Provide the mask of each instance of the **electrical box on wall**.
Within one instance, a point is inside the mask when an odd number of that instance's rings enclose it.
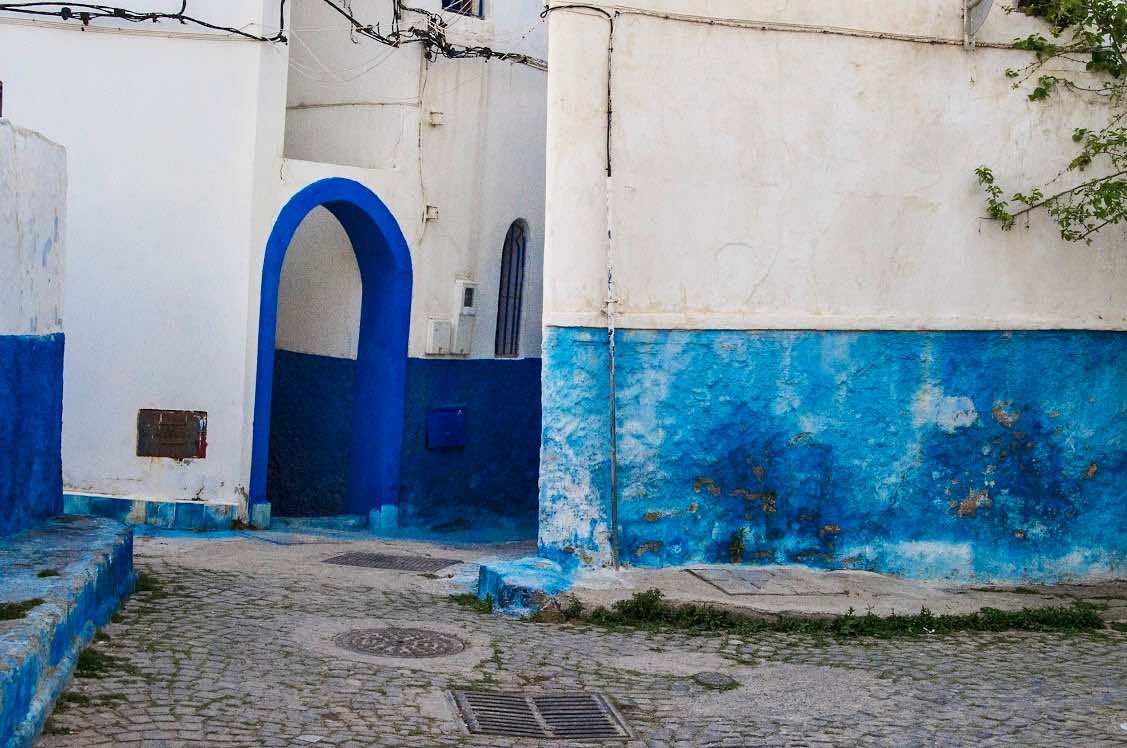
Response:
[[[478,297],[476,282],[470,280],[460,279],[457,282],[457,297],[459,301],[459,307],[456,325],[454,332],[453,354],[467,356],[471,354],[475,326]]]
[[[453,325],[450,320],[436,319],[430,319],[429,324],[426,353],[429,355],[449,355],[453,329]]]
[[[432,407],[427,416],[427,422],[426,445],[428,449],[448,449],[466,446],[466,407],[462,405]]]

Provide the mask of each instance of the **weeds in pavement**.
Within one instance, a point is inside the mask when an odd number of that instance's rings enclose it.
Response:
[[[112,671],[116,670],[131,674],[137,673],[137,669],[124,658],[111,655],[92,649],[86,649],[79,654],[78,660],[75,671],[75,678],[103,678]]]
[[[23,618],[31,610],[45,602],[40,598],[35,598],[16,602],[0,602],[0,620],[14,620]]]
[[[755,616],[698,604],[680,604],[667,601],[658,589],[634,594],[631,599],[585,613],[576,600],[562,609],[562,620],[583,622],[607,628],[630,628],[650,631],[675,630],[693,634],[728,634],[789,633],[823,637],[846,638],[868,637],[887,638],[988,631],[1076,632],[1101,630],[1105,626],[1094,606],[1078,603],[1066,607],[1030,608],[1014,611],[985,608],[970,614],[935,614],[925,608],[917,614],[880,616],[870,613],[858,616],[852,609],[844,616],[825,618],[806,618],[786,615]]]
[[[494,609],[494,603],[492,595],[487,595],[483,600],[473,593],[464,593],[451,596],[451,600],[455,603],[479,613],[492,613]]]
[[[144,593],[148,593],[151,598],[158,598],[164,596],[163,585],[159,578],[152,574],[143,571],[138,574],[135,588],[135,592]]]

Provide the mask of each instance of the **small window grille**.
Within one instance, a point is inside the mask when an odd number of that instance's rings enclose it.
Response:
[[[517,219],[510,227],[505,238],[501,260],[497,323],[495,341],[495,356],[500,357],[518,357],[519,348],[527,234],[527,225],[522,221]]]
[[[483,0],[442,0],[442,10],[462,15],[483,18]]]

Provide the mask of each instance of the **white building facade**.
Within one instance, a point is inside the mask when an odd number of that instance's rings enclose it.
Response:
[[[627,0],[550,11],[543,443],[541,477],[540,553],[566,564],[800,563],[944,577],[1048,577],[1122,571],[1127,540],[1121,489],[1127,433],[1127,255],[1122,227],[1110,228],[1089,246],[1065,243],[1042,215],[1009,234],[987,220],[975,168],[987,163],[1009,184],[1045,183],[1071,158],[1071,132],[1101,116],[1070,97],[1033,103],[1003,73],[1031,59],[1009,46],[1015,38],[1046,29],[1037,20],[996,8],[967,50],[961,3],[942,0],[908,3],[805,0],[786,2]]]
[[[444,11],[442,0],[418,3],[426,13],[399,11],[400,30],[446,22],[448,42],[524,53],[532,62],[430,56],[421,42],[389,47],[358,33],[349,20],[318,0],[270,1],[192,2],[194,17],[269,39],[282,30],[289,43],[259,41],[172,21],[138,24],[97,18],[84,29],[80,21],[0,13],[0,50],[5,112],[68,147],[71,159],[67,305],[73,314],[67,342],[62,464],[68,507],[184,528],[220,527],[277,493],[283,514],[325,515],[383,510],[381,522],[461,527],[501,508],[511,525],[534,523],[539,435],[539,356],[545,90],[546,35],[537,3],[486,3],[480,16]],[[364,24],[389,32],[398,4],[390,0],[353,0],[350,12]],[[394,403],[369,390],[398,376],[404,393]],[[181,3],[155,0],[147,10],[176,13]],[[355,363],[367,350],[383,352],[374,368]],[[342,225],[352,220],[360,234],[349,237]],[[384,422],[375,432],[353,425]]]

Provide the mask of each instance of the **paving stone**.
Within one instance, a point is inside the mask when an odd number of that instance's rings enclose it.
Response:
[[[136,565],[163,582],[160,593],[137,593],[125,604],[122,621],[107,628],[112,640],[97,646],[131,665],[100,679],[78,679],[71,688],[90,698],[55,714],[38,746],[124,745],[255,746],[524,746],[524,741],[468,735],[445,698],[451,688],[595,690],[609,694],[632,729],[631,746],[873,745],[1113,745],[1126,740],[1127,635],[1116,632],[1077,636],[1025,633],[980,633],[935,638],[834,642],[780,634],[736,638],[605,631],[596,628],[525,623],[472,613],[441,596],[416,590],[387,591],[372,587],[371,577],[320,576],[315,562],[260,574],[252,562],[241,572],[202,568],[188,556],[139,555]],[[330,631],[372,627],[374,618],[387,627],[439,624],[483,643],[481,656],[450,667],[398,659],[390,664],[332,647]],[[733,678],[740,686],[716,691],[692,678],[702,672]],[[244,542],[274,554],[292,550],[248,540]],[[319,743],[299,742],[298,736],[321,736]]]

